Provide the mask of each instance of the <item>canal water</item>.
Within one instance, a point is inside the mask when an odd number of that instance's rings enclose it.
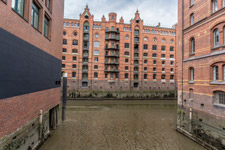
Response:
[[[58,126],[57,130],[53,131],[51,137],[42,145],[41,150],[204,150],[204,148],[182,135],[176,132],[176,101],[69,101],[66,114],[67,120]]]

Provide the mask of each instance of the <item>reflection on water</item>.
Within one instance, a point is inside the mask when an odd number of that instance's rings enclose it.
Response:
[[[41,150],[204,150],[202,147],[180,134],[176,132],[176,102],[166,101],[71,101],[68,102],[67,115],[67,121],[61,124],[48,140],[41,148]]]

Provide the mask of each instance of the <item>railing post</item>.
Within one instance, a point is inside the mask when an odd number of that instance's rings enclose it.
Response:
[[[65,121],[66,117],[65,112],[66,114],[65,110],[66,112],[66,105],[67,91],[67,73],[64,73],[63,76],[63,92],[62,99],[63,97],[62,102],[62,121]]]

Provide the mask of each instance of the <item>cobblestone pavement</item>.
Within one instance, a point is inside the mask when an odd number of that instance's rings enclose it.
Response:
[[[175,128],[176,126],[176,107],[174,103],[165,101],[159,105],[150,101],[146,102],[147,101],[131,102],[127,101],[122,104],[119,101],[117,105],[113,105],[104,101],[102,105],[101,102],[95,102],[70,102],[67,111],[67,121],[59,125],[59,126],[48,140],[41,148],[41,150],[204,150],[202,147],[180,134],[176,132]]]

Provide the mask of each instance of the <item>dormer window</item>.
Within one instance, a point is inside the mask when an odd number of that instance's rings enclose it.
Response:
[[[86,11],[85,18],[88,19],[89,18],[88,13]]]
[[[138,20],[137,18],[136,23],[139,23],[139,19]]]

